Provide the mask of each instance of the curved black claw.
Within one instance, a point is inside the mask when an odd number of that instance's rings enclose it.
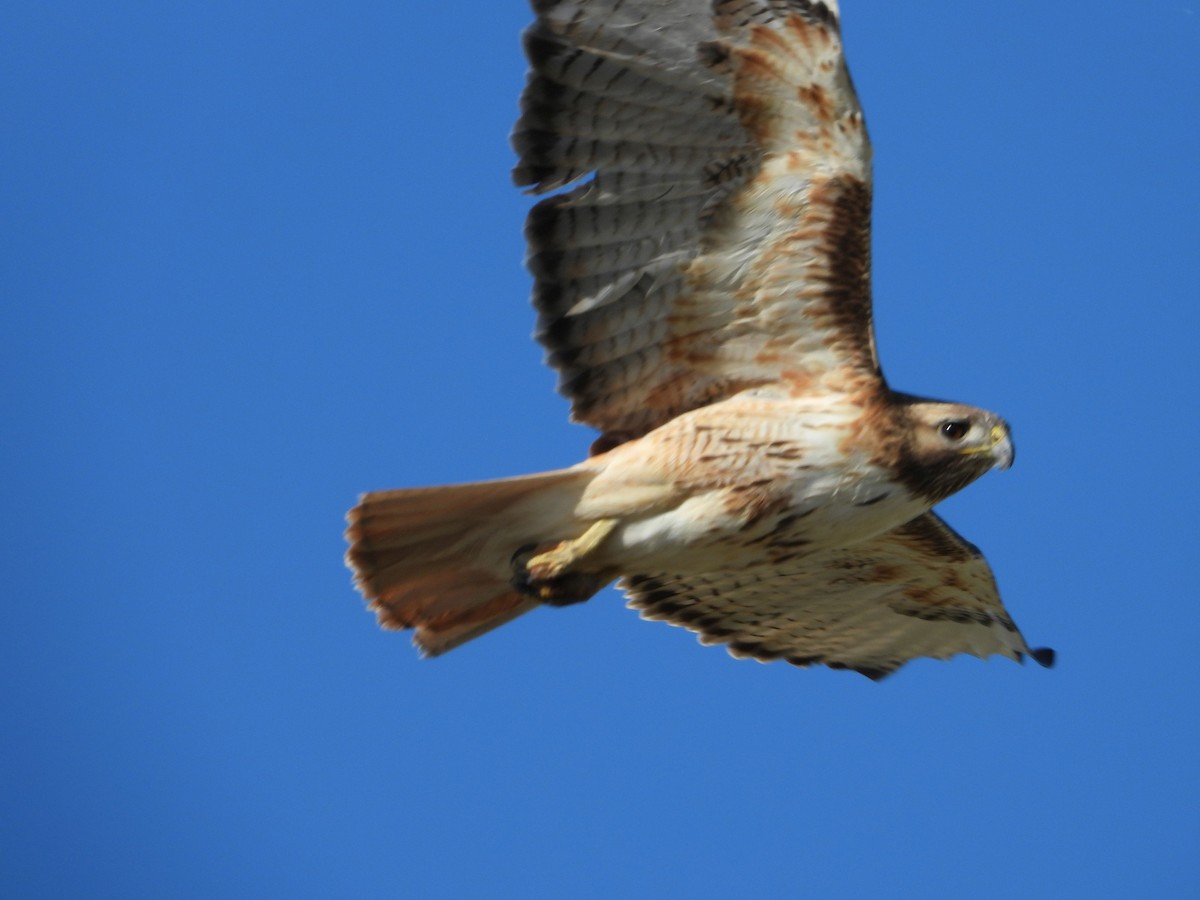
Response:
[[[509,560],[513,573],[510,584],[517,592],[527,596],[536,596],[527,566],[528,561],[536,552],[538,545],[534,544],[527,544],[517,549]]]

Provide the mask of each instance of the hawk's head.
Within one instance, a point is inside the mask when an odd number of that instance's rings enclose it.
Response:
[[[902,445],[899,455],[898,476],[914,491],[936,503],[956,492],[994,467],[1007,468],[1012,464],[1015,452],[1009,427],[1003,419],[988,411],[964,405],[899,396],[896,408]]]

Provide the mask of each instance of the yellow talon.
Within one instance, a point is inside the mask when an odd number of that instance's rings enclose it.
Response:
[[[562,542],[552,549],[532,557],[528,560],[526,565],[529,572],[539,579],[555,577],[560,575],[579,561],[595,551],[618,524],[618,520],[614,518],[596,520],[579,538]]]

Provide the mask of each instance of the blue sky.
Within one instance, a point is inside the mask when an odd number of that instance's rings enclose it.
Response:
[[[420,661],[403,636],[378,632],[341,566],[343,515],[360,491],[515,474],[573,463],[592,437],[572,424],[532,341],[520,228],[528,200],[510,186],[507,138],[524,72],[517,37],[528,16],[521,0],[472,4],[221,2],[15,3],[0,27],[0,232],[5,626],[0,634],[0,892],[8,896],[1011,896],[1195,896],[1200,890],[1196,632],[1197,392],[1200,20],[1195,3],[844,4],[844,37],[876,149],[875,292],[881,358],[896,388],[988,406],[1013,422],[1019,459],[943,505],[944,516],[988,553],[1011,611],[1032,643],[1060,650],[1055,671],[994,660],[919,661],[880,685],[846,673],[735,661],[679,630],[642,622],[610,591],[577,608],[541,611],[438,661]]]

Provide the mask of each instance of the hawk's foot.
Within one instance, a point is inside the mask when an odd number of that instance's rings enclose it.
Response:
[[[521,548],[511,557],[514,574],[510,584],[519,592],[548,605],[561,606],[586,601],[614,578],[614,574],[583,571],[574,568],[593,553],[617,524],[616,519],[602,519],[594,523],[578,538],[558,543],[541,552],[539,545],[529,545]]]

